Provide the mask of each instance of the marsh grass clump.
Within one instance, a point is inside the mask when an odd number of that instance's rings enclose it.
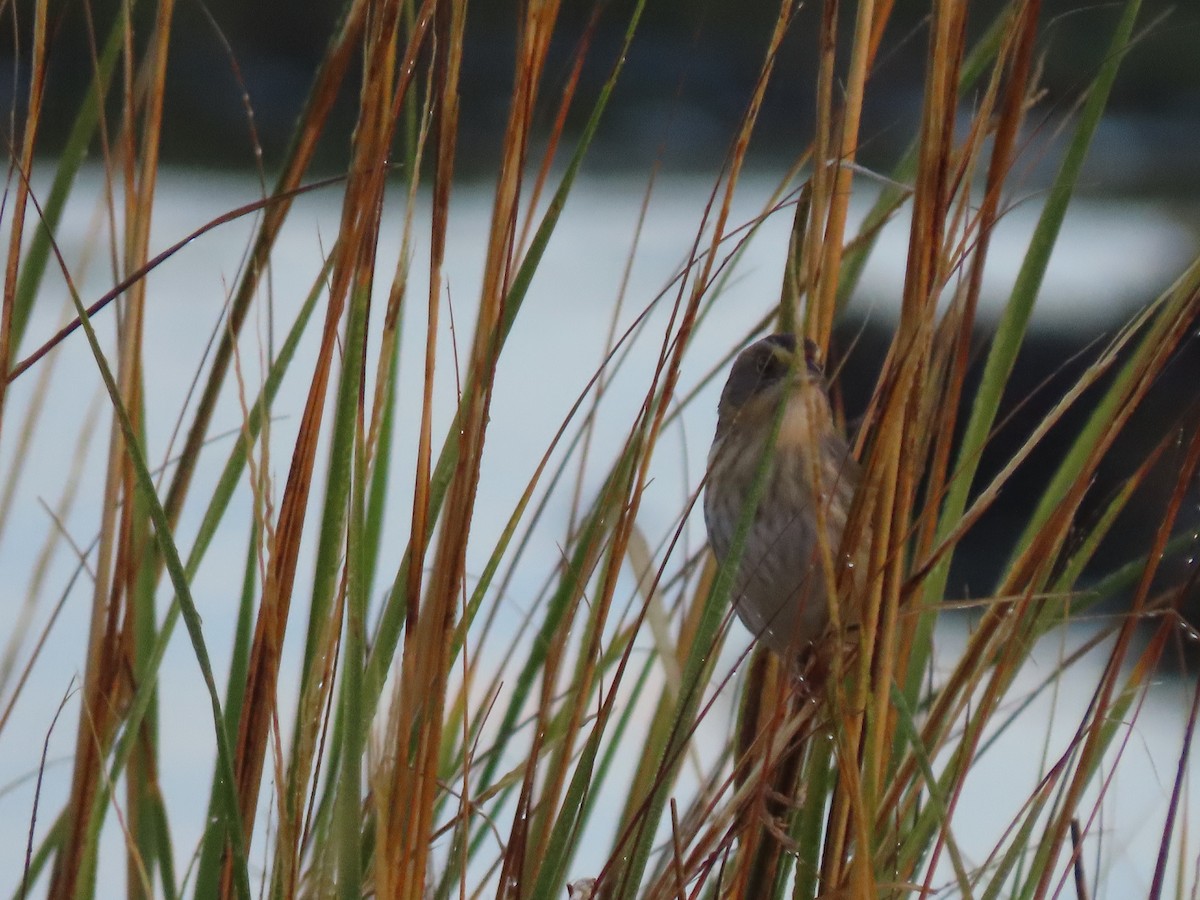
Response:
[[[1031,139],[1046,16],[1037,0],[1011,0],[989,25],[972,3],[930,3],[921,121],[860,227],[850,228],[863,107],[889,36],[890,2],[824,3],[813,133],[754,222],[731,212],[797,3],[784,2],[762,42],[762,65],[677,277],[629,326],[617,302],[603,360],[578,378],[579,393],[539,458],[530,460],[501,527],[480,528],[498,379],[531,288],[620,79],[646,5],[597,6],[565,72],[548,63],[560,13],[557,2],[522,3],[514,12],[516,53],[477,296],[448,292],[466,26],[474,11],[464,0],[348,0],[319,64],[285,156],[260,172],[264,191],[205,228],[252,222],[242,261],[211,335],[197,334],[194,384],[164,409],[157,405],[146,319],[162,314],[153,273],[175,256],[151,245],[177,10],[162,1],[95,20],[90,89],[79,98],[48,95],[54,19],[39,1],[30,24],[28,99],[16,122],[3,218],[9,246],[0,330],[0,458],[5,465],[0,542],[43,527],[9,502],[42,446],[70,433],[77,465],[103,460],[95,494],[79,498],[66,471],[42,543],[6,581],[25,595],[0,660],[0,744],[37,774],[28,805],[4,813],[28,823],[23,865],[7,873],[15,896],[92,897],[107,847],[120,846],[128,896],[563,897],[702,897],[1051,896],[1104,887],[1104,801],[1164,652],[1187,631],[1177,607],[1189,586],[1155,582],[1162,559],[1196,544],[1176,527],[1194,503],[1200,433],[1185,409],[1095,518],[1078,515],[1099,466],[1155,381],[1198,327],[1200,259],[1110,338],[994,479],[976,477],[1082,165],[1139,22],[1138,0],[1121,1],[1101,64],[1066,125],[1069,136],[1003,313],[979,350],[977,309],[993,228],[1013,203],[1013,176]],[[898,322],[872,398],[850,441],[860,474],[841,537],[862,565],[826,568],[831,652],[820,680],[805,687],[765,649],[732,664],[723,655],[735,571],[687,544],[699,480],[666,535],[648,534],[639,513],[681,418],[754,335],[781,330],[803,336],[827,360],[838,417],[833,329],[883,226],[904,209],[911,223]],[[1033,449],[1086,394],[1090,414],[1021,524],[995,586],[968,602],[975,620],[959,651],[934,653],[955,550]],[[1072,737],[1042,746],[1039,776],[1005,820],[989,823],[986,855],[960,845],[958,812],[991,747],[1014,727],[1013,708],[1064,686],[1087,653],[1100,660],[1085,703],[1053,710]],[[693,336],[719,305],[751,302],[726,289],[759,225],[782,215],[792,222],[777,295],[757,299],[755,330],[729,336],[726,357],[697,360]],[[169,765],[162,716],[178,702],[165,673],[179,660],[196,691],[213,751],[193,777],[211,786],[203,818],[185,825],[159,775]],[[1118,515],[1165,453],[1179,461],[1160,527],[1134,563],[1085,588],[1080,578]],[[300,303],[278,303],[272,286],[280,238],[306,193],[340,191],[340,218]],[[1151,892],[1194,889],[1186,738],[1165,786]],[[82,266],[61,243],[68,199],[90,183],[100,215],[89,248],[111,268],[111,288],[98,301],[77,289]],[[86,348],[102,411],[59,421],[39,412],[65,347]],[[335,105],[359,72],[346,172],[322,182],[311,170]],[[580,110],[579,77],[601,21],[619,15],[622,37],[595,97]],[[211,626],[212,600],[193,591],[205,566],[237,572],[240,594],[231,636]],[[1040,640],[1084,618],[1093,625],[1079,645],[1068,642],[1032,692],[1022,678]],[[68,142],[53,162],[40,155],[40,125],[49,103],[77,108]],[[56,710],[27,687],[45,671],[79,680]],[[1127,613],[1094,619],[1088,613],[1118,591],[1130,597]],[[50,327],[60,279],[71,304],[62,333]],[[637,374],[627,364],[633,345],[651,346],[654,365]],[[542,587],[513,603],[510,586],[532,569]],[[417,358],[401,360],[404,328],[424,329]],[[86,623],[76,643],[60,639],[66,608]],[[531,559],[534,534],[554,533],[555,555]],[[713,732],[719,702],[736,703],[736,722]],[[56,763],[40,745],[69,734],[67,758]],[[293,409],[276,404],[285,381],[303,386]],[[638,395],[614,417],[616,378]],[[479,571],[467,564],[485,532],[490,543]],[[89,152],[103,177],[78,178]],[[977,357],[983,374],[973,393],[964,386]],[[15,721],[41,721],[41,734],[17,733]]]

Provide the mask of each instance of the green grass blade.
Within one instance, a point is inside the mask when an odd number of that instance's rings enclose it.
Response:
[[[225,706],[226,729],[232,734],[238,726],[245,695],[254,622],[254,603],[257,593],[259,523],[255,520],[251,525],[234,639]],[[219,893],[222,858],[227,837],[224,829],[211,824],[206,829],[201,845],[196,873],[196,898],[215,896]],[[205,823],[220,823],[219,806],[221,802],[218,787],[220,772],[213,771]]]
[[[209,696],[222,778],[222,812],[227,820],[233,852],[235,886],[242,900],[251,900],[240,812],[234,790],[233,754],[204,638],[201,620],[190,593],[189,578],[174,542],[165,512],[155,493],[153,478],[138,443],[138,438],[85,308],[77,293],[72,289],[71,296],[97,366],[112,402],[114,411],[125,441],[125,450],[134,470],[137,488],[147,506],[154,529],[155,540],[163,559]]]
[[[363,675],[366,657],[366,613],[368,593],[364,539],[366,511],[367,475],[365,437],[361,428],[361,395],[370,291],[360,286],[352,292],[347,326],[344,357],[331,446],[331,486],[335,476],[346,481],[337,491],[327,491],[327,499],[344,512],[350,500],[346,563],[348,575],[346,620],[340,669],[342,682],[339,712],[345,734],[336,804],[339,891],[344,900],[358,900],[362,892],[363,865],[361,807],[366,730],[369,720],[363,690]],[[336,520],[337,540],[340,545],[342,520]],[[347,464],[344,468],[335,461],[340,451]],[[322,544],[334,538],[322,533]],[[354,479],[348,463],[354,461]],[[326,516],[327,526],[333,517]]]

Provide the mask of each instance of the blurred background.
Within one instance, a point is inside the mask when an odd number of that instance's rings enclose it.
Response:
[[[242,88],[253,107],[255,129],[268,167],[282,154],[342,5],[334,0],[294,0],[283,17],[273,3],[213,0],[180,4],[168,72],[163,158],[180,164],[239,168],[255,164]],[[589,157],[592,168],[641,170],[655,161],[676,169],[709,170],[722,159],[756,78],[777,4],[660,0],[647,4],[609,115]],[[1200,10],[1195,4],[1148,0],[1142,4],[1140,42],[1123,62],[1105,123],[1093,146],[1087,183],[1107,193],[1150,195],[1179,202],[1195,197],[1200,181],[1195,145],[1200,131]],[[1025,162],[1031,186],[1042,182],[1054,164],[1058,126],[1079,100],[1103,55],[1119,9],[1112,4],[1049,0],[1042,5],[1041,85],[1033,153]],[[462,124],[459,167],[464,172],[487,177],[500,145],[514,63],[517,0],[491,0],[472,4],[466,32],[461,89]],[[919,119],[928,4],[901,0],[891,15],[866,101],[860,163],[885,170],[908,144]],[[812,137],[818,4],[802,7],[781,51],[751,152],[761,164],[794,157]],[[588,110],[619,49],[633,0],[613,0],[593,19],[591,4],[564,4],[551,46],[549,71],[565,81],[587,40],[577,110]],[[60,3],[52,14],[48,93],[77,98],[90,77],[93,41],[89,41],[86,8],[95,22],[109,22],[116,2]],[[18,27],[0,34],[0,103],[22,115],[31,62],[19,54],[31,16],[17,12]],[[43,150],[50,153],[64,138],[73,110],[50,107],[42,127]],[[972,0],[968,46],[1004,5],[1000,0]],[[345,166],[348,142],[327,137],[320,160],[332,172]],[[349,135],[356,82],[351,76],[344,91],[340,123],[329,135]],[[133,10],[148,33],[151,9]],[[14,9],[28,12],[33,3],[23,0]],[[554,107],[545,103],[546,127]],[[839,29],[847,42],[853,29]]]
[[[756,78],[776,13],[774,3],[650,2],[596,140],[529,294],[530,313],[514,332],[498,384],[469,568],[478,573],[531,468],[601,360],[610,321],[624,327],[656,298],[685,261]],[[1051,263],[998,428],[979,472],[979,485],[992,477],[1120,328],[1166,288],[1200,247],[1200,4],[1145,0],[1140,39],[1125,60]],[[231,209],[255,200],[272,182],[341,6],[334,0],[293,0],[281,16],[279,3],[213,0],[179,3],[170,58],[151,255]],[[1070,120],[1103,56],[1119,10],[1104,3],[1044,2],[1039,95],[989,256],[973,379],[980,373],[986,337],[1003,309],[1070,130]],[[475,0],[464,45],[458,170],[448,262],[449,298],[463,322],[472,322],[514,67],[516,2]],[[174,422],[156,411],[180,412],[241,262],[253,223],[247,219],[220,228],[180,252],[150,276],[149,443],[166,458]],[[899,0],[868,88],[850,232],[854,230],[918,129],[928,4]],[[812,137],[818,3],[801,11],[777,62],[731,222],[754,222]],[[838,328],[829,364],[850,429],[865,409],[894,329],[905,266],[908,221],[901,215],[885,229]],[[950,598],[987,597],[1034,499],[1091,408],[1086,395],[1029,458],[955,556]],[[631,0],[614,0],[593,20],[589,4],[566,5],[551,47],[548,86],[539,106],[543,134],[550,134],[560,86],[579,68],[580,90],[558,156],[563,162],[620,50]],[[32,177],[36,196],[44,196],[97,55],[87,22],[110,22],[116,2],[52,4],[46,108],[38,141],[46,165]],[[694,358],[716,364],[778,300],[792,212],[785,207],[767,216],[711,314],[697,331]],[[1084,519],[1101,509],[1153,447],[1196,422],[1200,403],[1200,336],[1193,335],[1115,445],[1089,496]],[[700,480],[715,415],[717,383],[696,367],[684,387],[707,391],[683,418],[679,456],[665,458],[643,516],[648,535],[668,535]],[[339,189],[303,197],[274,254],[273,291],[288,322],[338,228]],[[35,447],[30,471],[17,488],[17,528],[0,551],[0,572],[33,559],[53,501],[75,460],[75,431]],[[56,238],[86,300],[102,295],[116,280],[104,267],[103,168],[85,168]],[[204,721],[190,657],[164,667],[164,730],[177,745],[163,776],[190,785],[211,764],[211,726]],[[1093,581],[1146,554],[1174,481],[1183,447],[1168,447],[1088,570]],[[45,403],[50,423],[78,426],[87,391],[95,391],[87,415],[105,420],[93,359],[77,335],[54,356],[68,370],[48,397],[38,396],[28,375],[12,389],[17,409]],[[19,0],[0,37],[0,126],[11,144],[29,92],[31,1]],[[223,533],[217,559],[197,580],[210,634],[231,631],[244,535]],[[323,137],[313,178],[346,170],[357,86],[351,77]],[[62,671],[43,663],[40,702],[13,731],[39,736],[82,655],[55,649]],[[82,509],[62,526],[86,547],[94,531],[103,442],[95,440],[85,474]],[[658,348],[650,328],[608,393],[638,402]],[[396,260],[404,200],[401,173],[385,210],[383,280]],[[1192,581],[1190,616],[1197,620],[1195,539],[1161,567],[1163,585]],[[290,383],[279,396],[277,438],[286,448],[308,385]],[[3,845],[16,855],[24,845],[30,798],[13,794]],[[61,323],[53,303],[39,303],[18,358],[46,339]],[[70,647],[84,644],[84,590],[77,587],[57,637]],[[406,326],[404,367],[418,374],[423,325],[419,312]],[[236,399],[228,396],[212,430],[227,437],[242,423]],[[403,546],[408,484],[396,486],[393,546]],[[972,0],[969,26],[976,37],[1002,3]],[[1199,486],[1181,515],[1181,535],[1200,531]],[[9,760],[5,781],[37,769],[35,746],[32,759]],[[439,380],[439,416],[454,405],[452,375]],[[598,437],[596,459],[611,458],[624,420],[617,416],[609,445]],[[420,400],[401,395],[399,421],[412,424]],[[530,554],[556,560],[559,549],[551,535]],[[68,747],[50,747],[50,771],[62,771]],[[43,808],[57,808],[63,788],[48,781]],[[142,41],[150,30],[149,9],[134,8]],[[513,608],[537,591],[517,578]],[[67,295],[52,266],[45,291]],[[179,843],[197,839],[199,821],[188,820]],[[428,197],[421,196],[415,219],[429,221]],[[1131,781],[1135,801],[1154,793]],[[701,531],[691,528],[689,550],[698,551]],[[1195,642],[1167,659],[1184,663]],[[14,452],[12,440],[0,448],[0,464]],[[1137,866],[1130,891],[1144,886]]]

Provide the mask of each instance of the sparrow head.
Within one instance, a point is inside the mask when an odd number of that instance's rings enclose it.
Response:
[[[790,396],[795,395],[807,388],[818,388],[824,395],[825,383],[816,344],[806,339],[800,343],[792,333],[775,333],[759,340],[742,351],[733,364],[718,405],[718,436],[723,434],[743,415],[767,414]]]

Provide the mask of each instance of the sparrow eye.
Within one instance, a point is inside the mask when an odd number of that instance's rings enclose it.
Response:
[[[759,359],[757,369],[761,382],[766,383],[780,379],[786,374],[787,370],[786,364],[777,353],[772,352]]]

